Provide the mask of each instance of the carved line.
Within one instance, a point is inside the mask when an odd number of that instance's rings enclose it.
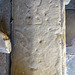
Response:
[[[42,2],[42,0],[40,0],[40,3],[37,7],[41,6]],[[30,9],[33,7],[28,7],[26,3],[25,2],[26,7]]]

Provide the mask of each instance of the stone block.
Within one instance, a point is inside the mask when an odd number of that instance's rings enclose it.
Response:
[[[11,75],[63,75],[61,74],[65,75],[65,71],[66,63],[65,59],[66,57],[65,40],[65,32],[64,34],[65,28],[65,23],[64,19],[65,15],[65,5],[64,0],[13,0],[13,5],[12,3],[13,9],[13,18],[14,20],[13,25],[14,29],[13,27],[14,33],[13,31],[14,39],[14,45],[12,53],[12,58],[11,56],[12,61],[11,70]]]

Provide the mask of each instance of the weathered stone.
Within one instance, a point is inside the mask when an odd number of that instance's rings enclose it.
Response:
[[[67,39],[67,50],[66,48],[67,57],[66,61],[67,67],[66,65],[67,70],[67,74],[65,75],[75,75],[75,20],[74,22],[75,18],[75,10],[72,9],[75,9],[75,0],[71,0],[69,4],[67,5],[66,6],[66,30],[67,34],[66,32],[67,36],[66,34],[67,38],[66,41]],[[73,10],[70,10],[71,9]]]
[[[67,49],[66,53],[69,54],[75,54],[75,37],[72,41],[71,39],[71,45],[69,46],[67,46],[66,51]]]
[[[11,51],[11,45],[10,40],[7,35],[3,34],[5,33],[0,32],[0,52],[3,53],[10,53]]]
[[[75,0],[66,0],[66,9],[75,9]]]
[[[71,1],[72,0],[65,0],[65,4],[68,5]]]
[[[67,15],[66,20],[66,31],[67,29],[66,33],[67,39],[67,43],[70,47],[71,43],[71,39],[72,41],[75,37],[75,21],[74,23],[75,15],[75,10],[66,10],[66,17]]]
[[[65,62],[66,55],[64,31],[65,30],[64,19],[65,14],[64,10],[65,3],[61,0],[13,0],[13,14],[14,24],[13,22],[14,28],[14,45],[12,53],[12,56],[11,75],[65,75]],[[60,26],[59,24],[60,21]],[[64,14],[62,14],[63,12]]]
[[[67,74],[65,75],[75,75],[75,55],[67,55],[67,59],[66,57],[67,63],[66,61],[67,65],[66,63],[67,67],[66,66],[67,69]]]
[[[75,15],[75,10],[66,10],[66,33],[67,39],[66,37],[67,41],[67,54],[75,54],[75,21],[74,23]]]
[[[9,53],[11,52],[11,45],[9,37],[10,33],[10,25],[9,27],[10,23],[10,0],[5,0],[7,1],[3,0],[0,0],[0,42],[0,46],[3,46],[0,48],[0,52]],[[5,44],[1,44],[3,42]],[[3,47],[4,45],[4,49]]]
[[[36,5],[36,7],[41,5],[42,0],[31,0],[33,1],[29,0],[25,0],[25,3],[28,8],[35,7]]]
[[[10,9],[10,0],[0,0],[0,31],[1,31],[6,34],[9,35],[10,27],[9,28],[10,22],[10,13],[11,15],[10,11],[11,7]]]
[[[4,46],[6,41],[7,41],[7,39],[10,34],[9,34],[10,33],[10,26],[9,25],[10,25],[10,15],[11,13],[10,13],[11,6],[10,7],[11,3],[10,3],[10,0],[0,0],[0,41],[2,41],[4,43],[3,46],[2,46],[2,43],[0,42],[0,49],[2,47],[3,48],[4,47],[5,48],[5,46]],[[9,70],[9,65],[11,65],[7,62],[10,59],[7,57],[8,56],[8,54],[4,54],[5,52],[4,53],[0,53],[0,75],[9,75],[9,71],[6,71]],[[3,49],[1,52],[3,52],[3,50],[6,50],[6,49]],[[6,41],[4,41],[5,39]],[[6,45],[9,46],[9,45]],[[7,51],[8,52],[8,51]]]
[[[6,54],[0,53],[0,75],[2,75],[6,74]]]

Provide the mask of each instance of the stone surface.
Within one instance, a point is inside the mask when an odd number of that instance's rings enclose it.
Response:
[[[10,0],[0,0],[0,36],[3,36],[4,37],[8,35],[8,37],[10,32],[9,30],[10,30],[10,26],[9,25],[10,25],[10,9],[12,8],[10,7],[11,3],[10,3]],[[6,71],[9,70],[9,63],[8,62],[9,61],[9,58],[7,57],[8,56],[8,54],[3,54],[3,53],[0,53],[0,75],[9,75],[9,71]],[[2,47],[1,44],[0,45]],[[0,38],[1,41],[1,38]],[[5,36],[4,35],[5,35]],[[7,59],[7,60],[6,60]]]
[[[13,5],[12,3],[13,9],[13,15],[14,23],[13,21],[14,39],[14,47],[12,53],[12,55],[11,60],[12,58],[11,65],[11,75],[65,75],[65,62],[66,54],[64,32],[65,28],[64,21],[65,12],[64,11],[64,5],[65,3],[60,0],[13,0]]]
[[[65,0],[66,2],[66,9],[75,9],[75,0]]]
[[[2,50],[0,50],[0,52],[10,53],[11,52],[11,43],[10,43],[10,40],[8,36],[10,35],[10,26],[9,25],[10,25],[10,9],[11,7],[10,7],[10,0],[0,0],[0,35],[2,38],[0,38],[1,42],[3,37],[3,42],[5,43],[5,46],[4,47],[5,49]],[[2,45],[0,44],[0,45]],[[6,50],[5,50],[6,49]]]
[[[75,75],[75,55],[67,55],[67,59],[66,57],[67,63],[67,74],[65,75]]]
[[[0,34],[0,52],[5,51],[5,43],[2,36]]]
[[[10,39],[4,33],[0,34],[0,53],[10,53],[11,52],[11,42],[10,42]],[[2,35],[3,34],[3,35]],[[4,35],[4,36],[3,36]]]
[[[70,4],[71,0],[65,0],[65,4],[68,5]]]
[[[75,8],[74,4],[75,6],[74,2],[75,4],[75,0],[71,0],[71,1],[66,7],[66,33],[67,31],[66,35],[67,33],[66,37],[67,35],[66,41],[67,39],[67,51],[66,49],[67,57],[66,61],[67,67],[66,66],[67,69],[67,74],[65,75],[75,75],[75,9],[74,11]],[[68,10],[71,9],[73,10]]]
[[[0,75],[5,75],[6,73],[6,54],[0,53]]]
[[[75,10],[66,10],[66,17],[67,15],[66,20],[66,31],[67,29],[66,33],[67,35],[66,34],[67,38],[67,46],[71,46],[71,39],[72,41],[75,37]]]
[[[75,54],[75,37],[72,41],[71,39],[71,46],[67,46],[66,51],[67,54]]]
[[[66,37],[67,41],[67,53],[70,54],[75,54],[75,21],[74,23],[75,15],[75,10],[66,10],[66,35],[67,39]]]
[[[10,13],[11,15],[10,10],[11,10],[10,5],[10,0],[0,0],[0,31],[1,31],[6,34],[9,35],[9,29],[10,27],[9,28],[10,22]]]

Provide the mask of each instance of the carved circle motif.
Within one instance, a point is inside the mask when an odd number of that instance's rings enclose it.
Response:
[[[41,5],[42,0],[25,0],[25,3],[28,8],[30,8],[34,6],[35,7],[36,5],[36,7]]]

